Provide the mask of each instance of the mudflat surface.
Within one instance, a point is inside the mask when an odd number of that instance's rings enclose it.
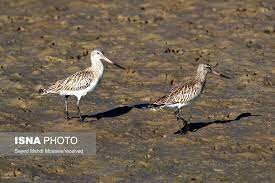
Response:
[[[232,1],[200,1],[196,0],[180,1],[100,1],[80,1],[50,0],[46,1],[22,0],[18,1],[0,0],[0,131],[33,131],[37,132],[64,131],[97,131],[97,157],[0,157],[0,170],[1,182],[94,182],[270,182],[274,181],[274,128],[275,94],[274,90],[275,46],[275,4],[273,0],[259,1]],[[83,114],[103,113],[102,118],[96,121],[87,117],[85,124],[75,120],[66,121],[63,117],[63,100],[58,96],[41,96],[37,93],[39,89],[82,69],[90,65],[89,56],[91,50],[98,47],[103,48],[107,57],[128,68],[125,72],[105,63],[105,71],[103,80],[94,92],[87,95],[80,101]],[[190,118],[189,132],[184,135],[174,134],[179,127],[172,110],[155,111],[130,107],[133,104],[150,102],[162,95],[174,84],[194,75],[199,62],[213,64],[219,63],[218,70],[233,77],[230,81],[209,74],[204,94],[193,105],[182,110],[182,114]],[[76,113],[74,97],[69,103],[71,112]]]

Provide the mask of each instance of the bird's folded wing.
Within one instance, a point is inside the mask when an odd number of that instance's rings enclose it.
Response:
[[[185,83],[180,83],[173,86],[168,93],[164,96],[155,101],[154,104],[161,105],[172,104],[177,103],[181,100],[187,97],[188,93],[188,92],[193,84],[193,83],[194,82],[190,81]]]
[[[94,76],[92,72],[84,70],[85,71],[81,71],[74,74],[65,79],[61,80],[58,81],[47,89],[47,90],[52,92],[69,91],[75,91],[84,89],[88,87],[94,79]]]

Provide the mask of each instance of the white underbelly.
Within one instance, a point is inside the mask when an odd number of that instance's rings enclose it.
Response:
[[[188,103],[174,103],[176,104],[171,104],[165,105],[165,107],[172,108],[180,108],[184,106],[188,105]]]

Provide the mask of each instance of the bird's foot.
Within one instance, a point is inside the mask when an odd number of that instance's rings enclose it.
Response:
[[[87,115],[81,115],[80,117],[79,115],[80,122],[84,122],[85,118],[86,120]]]
[[[82,121],[83,123],[85,119],[88,118],[90,119],[91,118],[93,119],[91,121],[96,121],[102,118],[101,116],[97,116],[87,115],[82,115],[82,117],[81,115]],[[87,120],[89,121],[91,120]]]
[[[79,112],[78,117],[80,122],[84,122],[85,118],[86,117],[82,116]]]
[[[178,114],[177,113],[176,117],[178,121],[180,120],[186,123],[188,122],[182,117]]]
[[[185,126],[181,128],[180,129],[180,134],[183,135],[187,133],[189,128],[189,125],[187,124],[185,124]]]
[[[85,122],[85,118],[84,118],[80,116],[79,118],[80,122]]]
[[[73,117],[70,117],[68,112],[65,112],[65,117],[64,117],[67,121],[71,119]]]
[[[182,121],[186,121],[184,118],[178,115],[177,118],[178,122],[180,119]]]
[[[177,115],[177,120],[180,121],[181,121],[180,126],[180,130],[179,130],[181,135],[186,134],[189,128],[188,122],[182,117],[179,115]]]

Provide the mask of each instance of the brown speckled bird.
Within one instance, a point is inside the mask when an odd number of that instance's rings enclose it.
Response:
[[[180,115],[180,109],[184,106],[188,105],[197,98],[199,97],[203,90],[206,82],[206,76],[208,73],[212,73],[216,75],[230,79],[230,78],[220,73],[213,68],[208,64],[199,64],[198,68],[197,69],[197,73],[195,77],[189,81],[178,84],[171,88],[171,89],[168,94],[160,98],[153,103],[154,106],[158,108],[168,107],[169,108],[176,108],[175,115],[176,113],[177,120],[181,120],[183,123],[183,127],[180,128],[180,131],[182,134],[187,132],[188,128],[188,124],[186,120],[182,117]]]
[[[111,64],[113,64],[122,69],[124,69],[124,68],[113,62],[103,55],[103,54],[100,49],[96,49],[91,52],[91,66],[68,77],[64,79],[58,81],[46,89],[40,89],[41,95],[50,94],[58,94],[65,97],[65,114],[66,119],[70,119],[68,109],[67,101],[69,96],[73,95],[77,97],[77,103],[78,115],[81,121],[82,121],[80,109],[79,104],[79,102],[82,96],[84,96],[89,92],[93,91],[100,81],[103,75],[104,69],[104,67],[101,61],[102,60],[103,60]]]

